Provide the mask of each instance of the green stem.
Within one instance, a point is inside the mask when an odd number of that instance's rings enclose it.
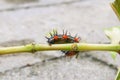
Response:
[[[120,80],[120,69],[119,67],[115,80]]]
[[[116,51],[116,52],[120,51],[120,45],[116,44],[94,44],[80,43],[75,43],[71,44],[56,44],[52,45],[42,44],[29,44],[24,46],[20,46],[8,47],[1,47],[0,50],[0,54],[8,54],[13,53],[26,52],[41,51],[56,50],[72,50],[76,51],[74,50],[81,51],[89,51],[93,50],[104,51]]]

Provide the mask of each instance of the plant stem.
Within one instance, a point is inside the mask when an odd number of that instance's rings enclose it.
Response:
[[[93,50],[106,51],[116,51],[116,52],[120,51],[120,45],[116,44],[94,44],[80,43],[75,43],[71,44],[56,44],[52,45],[44,44],[29,44],[24,46],[20,46],[8,47],[1,47],[0,50],[0,54],[8,54],[13,53],[26,52],[41,51],[56,50],[71,50],[76,51],[74,50],[79,51],[89,51]]]
[[[119,67],[115,80],[120,80],[120,69]]]

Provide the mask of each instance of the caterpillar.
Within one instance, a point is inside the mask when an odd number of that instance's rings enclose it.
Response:
[[[57,30],[54,30],[47,35],[49,36],[46,36],[47,40],[47,42],[49,45],[56,44],[60,44],[73,43],[79,43],[80,41],[80,37],[77,37],[77,33],[73,38],[73,35],[72,37],[70,33],[68,34],[66,33],[68,32],[63,30],[63,34],[58,34]],[[79,51],[62,51],[65,55],[66,56],[72,56],[76,55],[77,58]]]

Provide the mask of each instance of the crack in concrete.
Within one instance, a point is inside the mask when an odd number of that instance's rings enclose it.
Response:
[[[99,59],[98,58],[93,56],[89,54],[86,54],[85,57],[91,57],[92,59],[92,61],[96,62],[100,62],[102,64],[106,66],[108,66],[116,71],[118,70],[117,66],[116,66],[112,64],[110,64],[103,60]]]
[[[61,57],[56,57],[48,59],[43,60],[39,62],[36,62],[31,64],[27,64],[20,67],[16,67],[8,70],[3,71],[5,72],[0,72],[0,76],[2,73],[2,75],[8,73],[6,72],[10,72],[17,69],[18,70],[24,69],[24,68],[36,66],[43,65],[47,62],[50,61],[58,60],[59,59],[67,57],[65,56],[59,56]]]
[[[67,5],[79,2],[80,1],[82,0],[72,0],[74,1],[69,1],[57,3],[47,4],[45,5],[44,3],[43,5],[41,4],[32,5],[24,6],[13,7],[4,9],[1,9],[0,12],[14,11],[24,9],[30,9],[37,8],[48,7],[59,6],[63,5]]]
[[[19,71],[25,68],[37,66],[44,65],[45,64],[45,60],[42,60],[42,61],[31,64],[27,64],[23,66],[15,68],[9,70],[3,71],[5,72],[0,72],[0,75],[4,75],[9,72],[16,71],[16,70]],[[112,64],[107,63],[107,62],[97,58],[89,54],[84,54],[86,55],[80,57],[85,58],[91,58],[89,59],[95,62],[99,62],[103,65],[107,66],[112,69],[115,70],[116,73],[118,69],[116,68],[118,67]],[[63,58],[67,58],[64,56],[60,56],[62,57],[56,57],[52,59],[50,59],[50,61],[57,60]]]

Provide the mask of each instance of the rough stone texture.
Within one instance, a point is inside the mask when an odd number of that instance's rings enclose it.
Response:
[[[71,32],[71,34],[76,34],[77,32],[79,36],[81,36],[83,42],[94,43],[102,43],[107,42],[109,41],[105,35],[103,31],[104,28],[106,28],[120,25],[120,24],[117,18],[111,8],[109,4],[112,0],[111,1],[105,0],[100,1],[96,0],[41,0],[34,0],[36,1],[29,0],[25,0],[22,2],[24,0],[18,0],[20,2],[16,2],[17,0],[1,0],[0,3],[2,6],[0,9],[0,36],[1,34],[0,40],[1,46],[5,46],[24,45],[28,43],[34,42],[39,43],[45,43],[46,39],[44,38],[45,34],[52,30],[54,28],[58,30],[61,34],[63,29],[67,30]],[[54,51],[48,51],[44,52],[38,52],[34,54],[28,53],[18,54],[6,55],[0,56],[0,80],[55,80],[89,80],[87,79],[94,80],[113,80],[115,76],[116,72],[116,68],[120,65],[120,57],[118,54],[116,61],[113,61],[109,54],[106,52],[83,52],[77,60],[73,58],[71,59],[65,58],[52,61],[44,63],[41,62],[42,59],[45,59],[57,56],[57,57],[61,55],[61,52],[57,51],[53,52]],[[29,64],[33,64],[31,66],[27,65]],[[26,2],[29,1],[29,3]]]

